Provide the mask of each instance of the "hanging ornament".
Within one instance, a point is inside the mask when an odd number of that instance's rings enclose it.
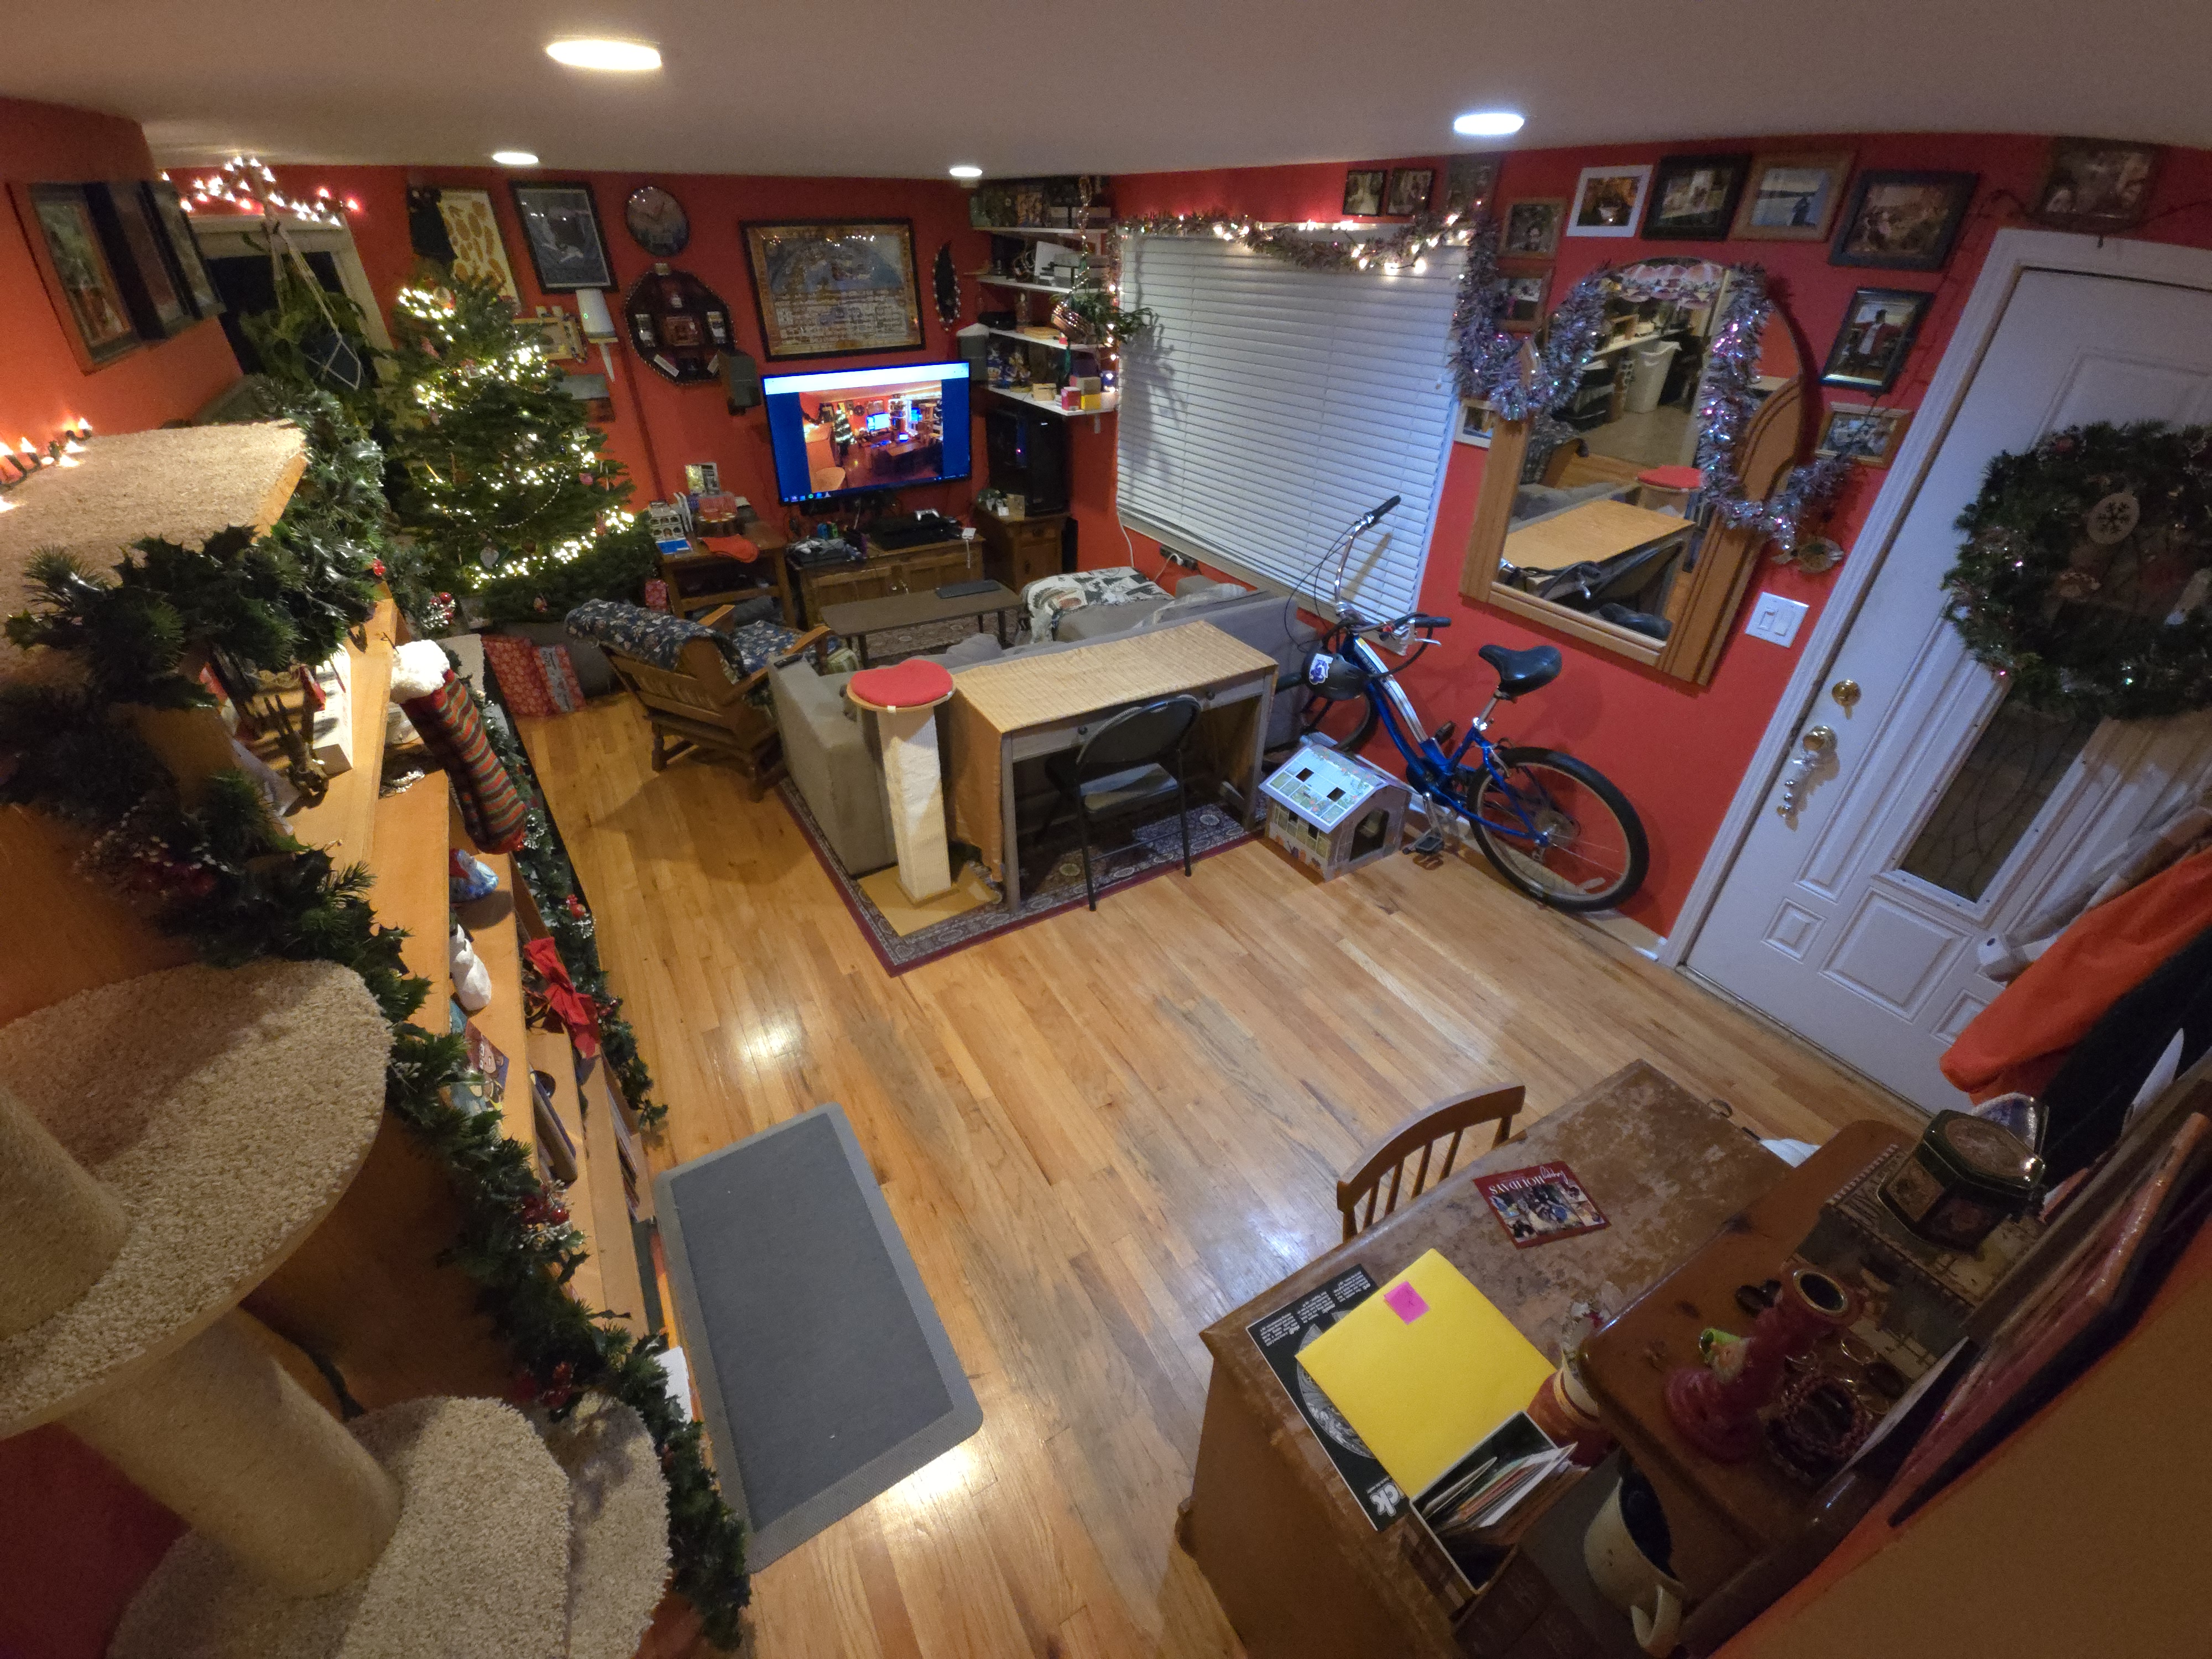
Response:
[[[2142,514],[2140,501],[2134,494],[2124,489],[2103,496],[2089,511],[2085,526],[2090,539],[2100,546],[2112,546],[2120,542],[2135,530]]]

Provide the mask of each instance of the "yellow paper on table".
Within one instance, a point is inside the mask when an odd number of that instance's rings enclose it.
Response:
[[[1299,1361],[1409,1498],[1420,1493],[1482,1437],[1528,1403],[1555,1367],[1446,1259],[1431,1249],[1350,1312],[1298,1354]]]

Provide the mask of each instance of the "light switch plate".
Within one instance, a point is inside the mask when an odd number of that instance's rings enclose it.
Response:
[[[1756,596],[1745,633],[1785,647],[1791,645],[1809,608],[1806,604],[1763,592]]]

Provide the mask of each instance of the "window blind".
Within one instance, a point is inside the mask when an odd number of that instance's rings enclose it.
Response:
[[[1119,512],[1125,524],[1173,549],[1302,593],[1327,595],[1331,577],[1315,565],[1332,539],[1358,515],[1395,494],[1402,505],[1357,545],[1346,588],[1372,616],[1395,615],[1415,608],[1457,404],[1445,370],[1449,331],[1463,252],[1433,250],[1424,274],[1328,273],[1307,270],[1212,237],[1142,236],[1124,250],[1124,303],[1152,307],[1159,321],[1127,352],[1117,434]]]

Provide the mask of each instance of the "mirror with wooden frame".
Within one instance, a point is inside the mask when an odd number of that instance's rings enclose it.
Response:
[[[1461,580],[1461,592],[1683,680],[1708,682],[1765,538],[1760,532],[1730,528],[1695,501],[1698,397],[1709,343],[1727,305],[1734,270],[1699,260],[1653,260],[1609,275],[1603,336],[1569,398],[1546,422],[1495,421]],[[1765,500],[1799,457],[1804,379],[1792,331],[1777,307],[1763,328],[1753,392],[1758,403],[1739,440],[1736,464],[1747,499]],[[1547,442],[1531,437],[1539,423],[1552,435]]]

